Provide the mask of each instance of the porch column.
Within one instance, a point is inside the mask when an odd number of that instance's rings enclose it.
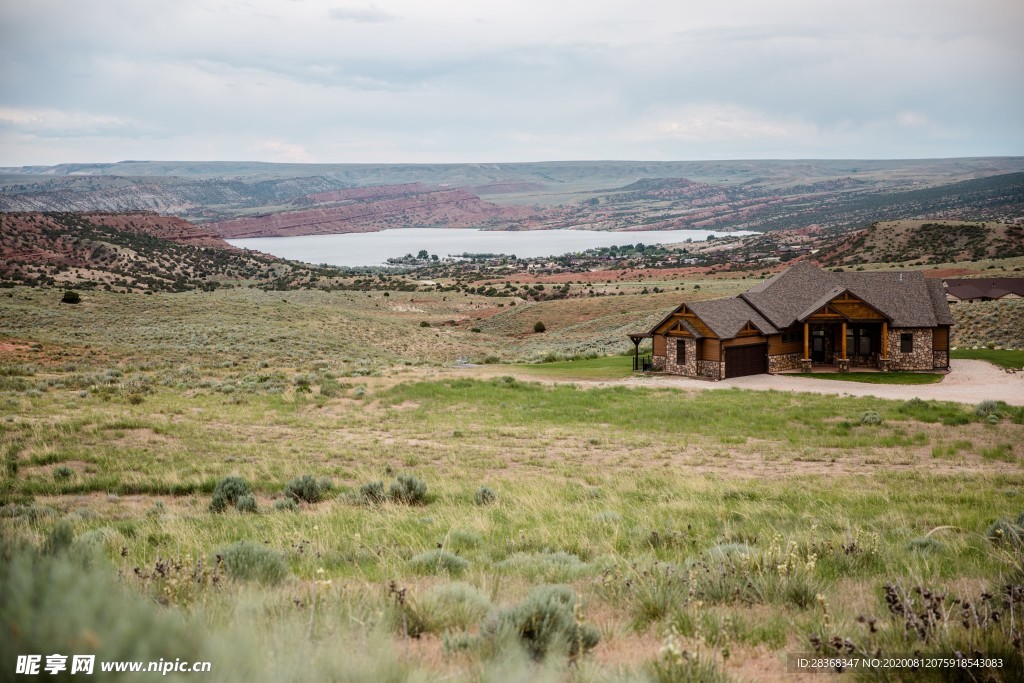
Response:
[[[809,323],[805,321],[804,326],[804,332],[803,336],[804,346],[804,360],[810,360],[809,349]]]
[[[887,361],[889,356],[888,351],[888,326],[887,321],[883,321],[881,331],[882,336],[881,343],[881,358]]]
[[[841,360],[847,360],[847,322],[844,320],[841,327]]]

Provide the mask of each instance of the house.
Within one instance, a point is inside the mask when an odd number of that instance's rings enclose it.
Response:
[[[944,281],[947,300],[952,303],[959,302],[970,302],[996,300],[1007,300],[1024,298],[1024,278],[986,278],[984,279],[948,279]]]
[[[949,330],[953,322],[941,281],[925,279],[921,272],[829,272],[802,261],[736,297],[682,304],[647,332],[629,335],[638,349],[641,339],[653,339],[651,362],[642,364],[637,353],[634,368],[717,380],[746,375],[800,369],[808,371],[815,365],[833,366],[842,372],[854,367],[870,367],[885,371],[949,369]]]

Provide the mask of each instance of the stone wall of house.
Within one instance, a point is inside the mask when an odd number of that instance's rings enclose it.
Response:
[[[930,370],[934,368],[933,342],[933,332],[931,328],[890,328],[888,336],[888,349],[891,362],[890,370]],[[913,333],[913,350],[909,353],[901,353],[900,336],[905,333]]]
[[[801,369],[801,360],[803,356],[802,352],[773,355],[768,355],[768,372],[772,374],[788,370],[797,370]]]
[[[710,360],[697,360],[697,372],[699,376],[717,380],[723,379],[724,373],[724,362]]]
[[[935,350],[933,353],[933,367],[937,369],[946,369],[949,365],[949,355],[948,351],[943,351]]]
[[[652,370],[657,371],[664,371],[665,365],[665,356],[656,356],[652,355],[652,362],[651,366]]]
[[[669,337],[666,341],[666,354],[664,371],[671,374],[691,376],[697,376],[697,345],[695,339]],[[681,365],[676,362],[678,357],[677,344],[685,344],[685,364]]]

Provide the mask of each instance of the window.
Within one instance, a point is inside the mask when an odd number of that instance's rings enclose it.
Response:
[[[782,339],[783,343],[793,343],[802,341],[803,337],[803,330],[802,326],[792,326],[783,330]]]
[[[900,338],[900,349],[901,353],[913,353],[913,333],[901,333]]]
[[[677,365],[685,365],[686,361],[686,344],[684,339],[677,339]]]
[[[848,356],[871,356],[874,336],[874,331],[871,327],[853,326],[847,327],[847,352]]]

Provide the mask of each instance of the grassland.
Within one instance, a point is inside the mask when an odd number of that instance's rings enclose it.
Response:
[[[494,376],[494,368],[454,369],[453,356],[572,354],[590,325],[627,327],[645,296],[575,302],[555,301],[485,312],[483,298],[415,294],[414,302],[342,293],[240,291],[143,296],[90,293],[79,307],[56,305],[55,292],[18,288],[0,296],[0,450],[2,469],[0,620],[21,627],[0,645],[3,660],[25,652],[73,652],[84,643],[102,657],[210,659],[218,680],[441,681],[567,680],[572,681],[787,680],[785,653],[851,648],[864,653],[980,651],[1007,661],[995,680],[1016,680],[1024,671],[1018,636],[1024,569],[1017,516],[1024,508],[1024,412],[1006,407],[730,390],[693,392],[570,384],[575,377],[611,379],[631,360],[622,356],[517,366],[545,383]],[[211,495],[225,477],[243,478],[253,493],[257,512],[210,512]],[[403,474],[426,483],[423,499],[375,499],[365,485],[379,480],[386,489]],[[311,501],[286,496],[292,479],[305,475],[332,483]],[[938,595],[939,615],[919,629],[907,621]],[[461,312],[470,321],[445,327],[444,320]],[[527,331],[540,318],[549,332]],[[918,681],[920,671],[891,676]]]
[[[800,377],[816,379],[839,381],[847,381],[874,384],[896,384],[915,385],[936,383],[942,380],[944,375],[935,373],[892,372],[888,373],[864,373],[852,372],[842,373],[837,372],[833,373],[800,373]]]
[[[1024,350],[1008,350],[1004,349],[1000,350],[994,349],[981,348],[979,349],[956,349],[951,352],[951,358],[958,358],[983,360],[1004,368],[1024,369]]]

